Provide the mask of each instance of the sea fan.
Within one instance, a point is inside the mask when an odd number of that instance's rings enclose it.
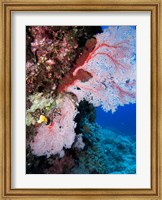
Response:
[[[82,70],[82,74],[88,73],[89,75],[88,79],[83,81],[78,78],[77,79],[73,78],[74,82],[67,86],[66,87],[66,92],[70,92],[76,95],[79,101],[85,100],[91,103],[95,106],[101,106],[106,111],[112,110],[113,113],[118,106],[131,103],[135,103],[135,99],[136,93],[135,94],[136,84],[135,61],[135,29],[132,27],[119,27],[115,26],[107,29],[103,33],[96,35],[97,44],[94,49],[89,55],[86,60],[84,64],[76,68],[73,72],[73,77],[78,77],[81,70]]]
[[[47,156],[59,154],[62,150],[64,148],[70,148],[74,141],[76,135],[74,129],[76,125],[74,121],[74,117],[76,116],[77,112],[77,110],[72,100],[68,96],[64,96],[61,100],[59,104],[59,108],[57,108],[58,112],[57,110],[56,116],[53,120],[53,122],[49,125],[42,124],[37,130],[37,134],[34,139],[34,141],[30,143],[31,149],[33,150],[33,154],[37,155],[38,156],[47,155]]]

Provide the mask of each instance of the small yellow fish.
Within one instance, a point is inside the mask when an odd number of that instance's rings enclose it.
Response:
[[[40,117],[38,121],[38,123],[44,123],[44,121],[47,125],[48,121],[48,118],[43,115],[40,115]]]

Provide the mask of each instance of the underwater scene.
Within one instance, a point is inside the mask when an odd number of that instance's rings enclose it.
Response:
[[[26,29],[26,174],[136,174],[136,26],[27,26]]]

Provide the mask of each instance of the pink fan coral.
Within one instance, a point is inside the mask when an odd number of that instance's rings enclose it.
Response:
[[[75,133],[74,129],[76,125],[74,121],[74,117],[76,116],[77,112],[77,111],[74,104],[70,98],[71,97],[64,96],[64,98],[60,100],[59,107],[59,111],[53,121],[51,125],[41,125],[37,130],[37,134],[34,139],[34,143],[32,141],[30,145],[32,149],[34,154],[38,156],[47,155],[47,157],[58,154],[62,151],[63,147],[66,148],[70,148],[74,141],[75,137]]]
[[[135,57],[135,30],[131,27],[112,27],[107,29],[104,33],[96,35],[97,43],[94,49],[90,52],[83,65],[81,65],[73,70],[72,77],[73,75],[73,81],[71,84],[65,85],[64,89],[66,92],[70,92],[76,95],[79,101],[84,99],[91,103],[95,106],[102,106],[105,111],[113,110],[111,111],[114,112],[118,106],[135,102],[135,88],[136,84],[135,63],[134,59]],[[88,78],[82,80],[79,76],[81,70],[83,75],[88,74]]]

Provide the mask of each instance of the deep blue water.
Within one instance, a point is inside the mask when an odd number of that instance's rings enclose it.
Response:
[[[116,112],[112,113],[111,111],[107,112],[103,111],[101,107],[96,108],[96,121],[100,126],[104,128],[108,128],[120,134],[125,135],[136,135],[136,104],[127,104],[129,105],[120,106],[118,107]]]
[[[102,30],[103,32],[104,30],[105,29],[109,27],[110,26],[101,26]],[[136,29],[136,26],[130,26],[134,29]]]

